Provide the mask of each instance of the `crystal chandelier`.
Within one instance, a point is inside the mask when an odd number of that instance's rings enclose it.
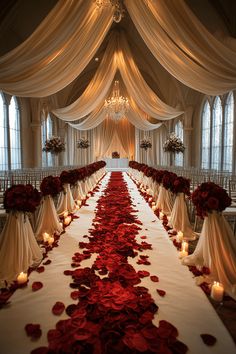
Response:
[[[113,20],[114,22],[119,23],[124,16],[125,10],[121,0],[94,0],[98,9],[102,9],[100,8],[105,7],[111,6],[114,7]]]
[[[127,98],[122,96],[120,96],[119,89],[119,81],[115,81],[114,85],[113,90],[112,96],[105,100],[104,107],[109,116],[116,121],[118,121],[126,114],[129,109],[129,102]]]

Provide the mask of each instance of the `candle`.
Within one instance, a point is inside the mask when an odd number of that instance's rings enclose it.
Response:
[[[63,216],[65,219],[68,215],[68,211],[65,211],[63,215]]]
[[[161,211],[159,215],[161,220],[163,219],[164,215],[163,211],[162,213]]]
[[[183,240],[181,247],[181,251],[188,251],[188,242],[184,241]]]
[[[223,298],[224,292],[224,290],[223,285],[218,282],[214,281],[214,282],[211,288],[211,298],[216,301],[219,302],[221,302]]]
[[[76,207],[77,210],[80,209],[80,205],[77,204]]]
[[[88,192],[87,197],[91,197],[91,194],[89,193]]]
[[[28,278],[27,273],[22,272],[17,276],[17,280],[18,284],[23,284],[27,282]]]
[[[184,258],[184,257],[188,256],[188,251],[184,250],[181,250],[179,253],[179,258]]]
[[[54,241],[54,237],[49,237],[48,240],[48,244],[51,246],[52,245]]]
[[[64,220],[64,224],[67,225],[69,225],[71,221],[71,216],[67,216]]]
[[[177,234],[177,242],[182,242],[183,239],[183,235],[182,231],[179,231]]]
[[[60,222],[59,223],[61,227],[62,228],[63,228],[63,224],[64,223]]]
[[[50,236],[47,232],[44,232],[43,234],[43,238],[44,242],[47,242]]]
[[[153,207],[156,203],[154,200],[152,203],[152,205]]]
[[[154,204],[152,207],[153,212],[154,211],[156,210],[156,206]]]
[[[151,196],[148,200],[148,202],[152,202],[153,198]]]
[[[82,202],[81,200],[77,200],[77,205],[81,206]]]

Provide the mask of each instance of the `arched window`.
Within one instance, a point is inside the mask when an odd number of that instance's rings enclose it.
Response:
[[[232,91],[227,97],[225,107],[224,121],[223,138],[223,162],[222,169],[226,171],[232,171],[233,166],[232,161],[233,163],[233,144],[234,126],[233,121],[234,123],[234,99]]]
[[[49,114],[45,120],[43,120],[41,128],[42,146],[44,146],[46,140],[50,138],[53,134],[52,135],[53,127],[53,123],[51,118]],[[50,152],[47,152],[47,154],[44,150],[42,153],[42,166],[45,167],[49,166],[53,166],[53,162],[52,155]]]
[[[2,95],[0,92],[0,170],[4,170],[8,169],[8,150],[7,127],[6,110],[6,106]]]
[[[10,153],[11,169],[20,169],[21,167],[21,141],[20,126],[19,111],[17,101],[14,95],[11,99],[9,107],[9,127],[10,149]]]
[[[183,123],[179,120],[175,125],[175,132],[176,136],[180,138],[182,142],[183,140]],[[175,156],[175,166],[183,166],[183,153],[176,153]]]
[[[201,168],[206,169],[210,168],[210,145],[211,125],[211,120],[210,105],[208,101],[206,101],[204,105],[201,119],[202,125],[202,135],[201,142],[202,140],[201,159]]]
[[[213,107],[212,118],[212,139],[211,160],[211,169],[213,169],[217,170],[221,169],[221,159],[222,139],[222,106],[220,98],[217,96],[215,99]]]

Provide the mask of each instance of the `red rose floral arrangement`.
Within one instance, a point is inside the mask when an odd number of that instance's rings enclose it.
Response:
[[[37,189],[32,186],[33,185],[28,184],[26,185],[21,184],[17,185],[13,185],[12,187],[8,188],[4,194],[4,208],[5,208],[7,212],[14,211],[30,212],[34,212],[40,203],[41,196]]]
[[[172,184],[171,189],[172,193],[176,194],[181,193],[183,193],[189,196],[190,196],[190,179],[184,178],[186,177],[179,176],[177,177],[176,177]]]
[[[61,181],[59,177],[55,177],[50,175],[50,176],[45,177],[42,181],[40,187],[41,193],[42,191],[43,196],[50,195],[53,197],[60,193],[63,189]]]
[[[228,195],[225,189],[221,187],[213,182],[205,182],[200,185],[192,194],[191,198],[196,208],[197,215],[203,218],[213,211],[223,212],[222,211],[231,205],[231,199]]]

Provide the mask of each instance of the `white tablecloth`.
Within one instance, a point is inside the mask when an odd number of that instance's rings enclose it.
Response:
[[[160,320],[167,320],[177,327],[179,334],[178,338],[186,344],[189,348],[188,354],[209,354],[236,353],[236,347],[231,337],[212,306],[201,289],[195,285],[192,274],[186,266],[181,265],[177,251],[170,240],[167,233],[151,209],[140,195],[135,185],[126,175],[125,179],[127,180],[132,198],[138,212],[138,216],[143,225],[137,238],[139,242],[144,241],[139,237],[146,234],[148,242],[152,244],[152,249],[145,252],[149,257],[151,265],[147,266],[136,264],[137,258],[129,258],[129,263],[133,265],[136,270],[147,270],[152,275],[156,275],[160,278],[158,283],[152,282],[149,277],[143,278],[141,285],[148,288],[159,309],[154,321],[157,325]],[[69,296],[72,290],[69,286],[71,278],[63,274],[64,270],[71,269],[71,257],[78,249],[78,242],[86,240],[83,237],[91,226],[97,199],[102,193],[98,192],[86,202],[89,206],[84,207],[76,213],[81,217],[73,221],[59,241],[59,247],[55,248],[49,253],[49,258],[53,262],[45,267],[45,273],[31,272],[28,287],[17,290],[10,300],[11,304],[7,307],[0,310],[0,354],[29,354],[31,350],[40,346],[47,345],[47,330],[54,328],[58,320],[68,318],[64,312],[61,316],[52,315],[51,310],[56,301],[62,301],[66,306],[74,302]],[[40,323],[43,332],[41,338],[36,341],[32,341],[26,335],[24,328],[27,323]],[[214,335],[217,339],[217,343],[212,347],[207,347],[202,341],[200,335],[204,333]],[[44,285],[42,289],[35,292],[31,291],[31,286],[34,281],[41,281]],[[95,254],[91,259],[82,262],[82,267],[91,266],[96,256]],[[167,295],[160,297],[156,291],[157,288],[165,290]],[[102,182],[104,187],[108,179],[108,174]]]
[[[129,168],[128,167],[129,159],[127,158],[105,158],[104,161],[105,161],[107,165],[106,166],[107,169],[117,170],[121,170]]]

